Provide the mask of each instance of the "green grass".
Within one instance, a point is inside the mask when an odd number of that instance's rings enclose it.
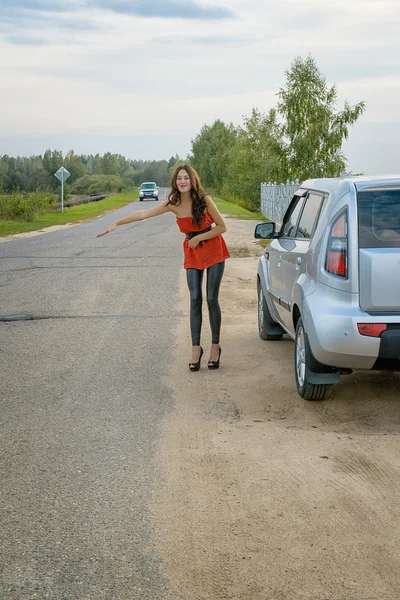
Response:
[[[64,209],[64,213],[59,209],[40,215],[33,220],[28,222],[24,221],[0,221],[0,237],[20,233],[35,231],[51,226],[82,222],[106,214],[138,199],[138,191],[133,192],[111,196],[103,200],[80,205]],[[232,218],[262,221],[267,220],[263,214],[259,212],[254,213],[236,204],[229,202],[217,197],[214,200],[220,212]]]
[[[112,196],[102,200],[76,206],[64,208],[64,213],[59,209],[40,215],[33,220],[28,222],[22,221],[0,221],[0,237],[17,233],[23,233],[37,230],[56,225],[60,225],[70,223],[82,222],[115,210],[137,199],[138,195],[137,190],[129,193]]]
[[[234,203],[229,202],[217,197],[213,199],[219,210],[223,214],[233,218],[253,220],[262,221],[267,221],[266,217],[260,212],[252,212]]]

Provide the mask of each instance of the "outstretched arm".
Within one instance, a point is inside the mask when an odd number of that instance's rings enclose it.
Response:
[[[127,216],[115,221],[103,232],[97,235],[96,237],[100,237],[105,235],[115,230],[117,226],[118,226],[138,221],[146,219],[163,214],[170,211],[171,204],[167,204],[167,202],[164,202],[159,205],[155,207],[150,209],[140,210],[133,213]]]

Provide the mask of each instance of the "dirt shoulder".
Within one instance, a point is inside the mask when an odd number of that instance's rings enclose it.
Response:
[[[400,427],[399,374],[358,373],[343,378],[330,399],[322,402],[306,402],[297,395],[293,373],[293,342],[288,339],[277,342],[264,342],[257,335],[256,275],[258,258],[263,251],[253,240],[254,222],[227,220],[228,229],[225,237],[233,257],[228,260],[221,290],[221,305],[223,313],[221,369],[208,372],[205,360],[199,373],[190,373],[186,367],[189,358],[188,295],[183,274],[181,282],[182,323],[177,334],[177,349],[168,384],[175,392],[175,409],[165,421],[157,464],[162,479],[152,498],[152,510],[158,533],[158,548],[162,558],[162,570],[172,584],[174,599],[301,600],[397,600],[400,596],[400,486],[399,433]],[[207,312],[204,307],[204,334],[202,340],[207,360],[210,346]]]
[[[50,226],[39,230],[13,234],[6,236],[0,237],[0,243],[8,241],[12,239],[22,239],[26,238],[35,237],[39,235],[43,235],[47,233],[51,233],[60,230],[68,228],[73,227],[80,223],[69,223],[67,224]]]

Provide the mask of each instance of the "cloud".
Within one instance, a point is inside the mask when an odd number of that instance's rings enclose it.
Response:
[[[81,19],[64,18],[60,18],[57,22],[57,26],[60,28],[73,31],[95,31],[103,28],[98,22]]]
[[[101,24],[90,18],[88,14],[80,11],[64,12],[63,5],[45,1],[13,0],[13,6],[7,5],[0,0],[0,11],[3,10],[0,22],[0,31],[7,43],[16,46],[42,46],[67,42],[76,32],[101,30],[103,28]]]
[[[11,16],[15,18],[21,18],[24,13],[60,13],[78,9],[103,9],[114,13],[141,17],[154,18],[209,20],[231,19],[235,17],[235,13],[227,7],[219,4],[204,4],[190,0],[85,0],[66,3],[59,0],[13,0],[12,6],[8,1],[0,0],[0,11],[3,16]]]
[[[6,36],[7,43],[19,46],[40,46],[47,45],[47,40],[43,39],[24,36],[22,35],[13,34]]]
[[[244,35],[230,35],[232,36],[213,34],[202,34],[204,35],[183,36],[175,37],[173,41],[169,36],[164,35],[157,37],[151,38],[150,42],[153,43],[167,46],[172,49],[172,53],[179,51],[179,47],[191,47],[202,46],[209,47],[209,46],[226,48],[232,46],[236,48],[253,45],[259,42],[260,39],[250,38]]]
[[[29,12],[62,12],[66,10],[65,4],[56,0],[12,0],[8,1],[0,0],[0,11],[2,15],[22,16],[22,13]]]
[[[234,12],[225,6],[210,4],[201,4],[192,1],[174,0],[92,0],[92,4],[108,10],[118,13],[147,17],[176,18],[190,19],[211,20],[230,19],[234,17]]]
[[[217,4],[201,4],[192,0],[154,0],[150,2],[146,0],[72,0],[67,4],[61,0],[12,0],[13,4],[6,0],[0,0],[0,34],[3,33],[7,43],[16,46],[35,46],[52,45],[65,42],[63,31],[70,33],[103,29],[109,19],[108,26],[112,27],[125,16],[145,18],[174,20],[185,19],[193,22],[206,20],[215,22],[232,18],[236,15],[230,8]],[[58,30],[60,35],[55,34]]]

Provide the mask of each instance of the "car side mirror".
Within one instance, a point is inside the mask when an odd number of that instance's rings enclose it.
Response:
[[[261,223],[257,224],[255,229],[254,236],[255,238],[260,239],[269,239],[273,238],[276,232],[275,222],[264,222],[266,223]]]

